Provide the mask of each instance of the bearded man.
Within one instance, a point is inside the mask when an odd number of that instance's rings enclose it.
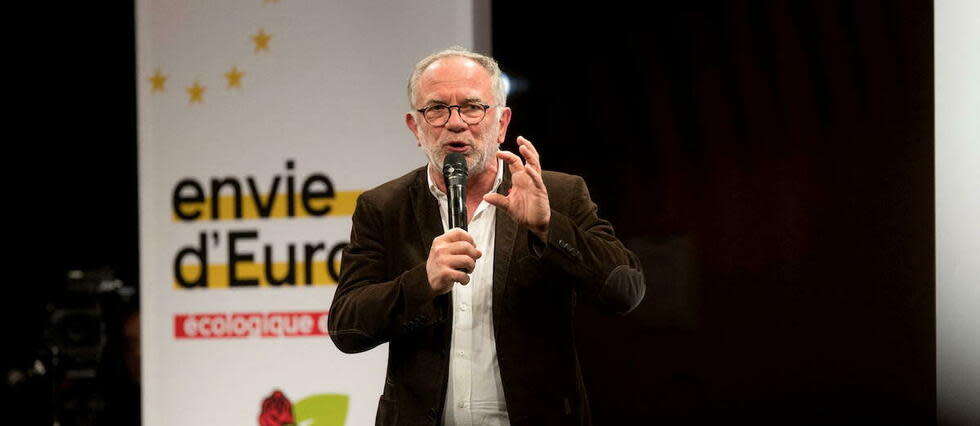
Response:
[[[453,47],[419,61],[408,82],[410,109],[404,120],[428,159],[429,164],[362,194],[357,201],[349,245],[343,253],[340,279],[329,317],[329,334],[339,349],[348,353],[362,352],[389,342],[388,370],[376,422],[381,425],[555,425],[590,424],[588,405],[574,344],[572,318],[576,300],[585,300],[609,312],[626,314],[643,299],[645,288],[638,260],[617,240],[609,223],[599,218],[581,177],[542,170],[539,152],[525,137],[516,138],[524,162],[514,153],[497,150],[504,140],[511,117],[499,67],[492,58]],[[449,152],[464,155],[469,172],[465,190],[468,230],[448,229],[447,190],[442,174],[443,162]]]

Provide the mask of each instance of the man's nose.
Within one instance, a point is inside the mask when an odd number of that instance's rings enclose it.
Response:
[[[446,124],[446,127],[448,130],[457,132],[462,131],[468,128],[468,124],[463,121],[461,114],[460,108],[450,108],[449,113],[449,119]]]

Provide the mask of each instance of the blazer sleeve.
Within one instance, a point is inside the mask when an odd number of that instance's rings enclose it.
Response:
[[[586,184],[581,177],[567,175],[571,180],[567,202],[552,203],[551,219],[546,243],[530,234],[532,256],[550,273],[563,277],[571,282],[580,298],[593,303],[605,311],[620,314],[627,314],[641,302],[645,294],[645,283],[639,259],[617,239],[610,223],[598,217],[596,204],[591,200]]]
[[[329,313],[328,330],[332,340],[341,351],[348,353],[362,352],[425,327],[444,320],[446,315],[445,308],[440,309],[438,298],[447,296],[435,296],[429,286],[424,262],[399,274],[392,279],[387,276],[389,257],[397,254],[388,252],[389,248],[384,239],[384,227],[382,213],[368,193],[363,193],[358,199],[353,217],[353,224],[349,244],[343,251],[340,278]]]

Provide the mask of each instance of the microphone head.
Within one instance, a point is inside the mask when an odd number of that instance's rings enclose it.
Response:
[[[451,177],[461,177],[465,178],[467,175],[467,166],[465,156],[458,152],[451,152],[446,155],[444,159],[443,174],[447,179]]]

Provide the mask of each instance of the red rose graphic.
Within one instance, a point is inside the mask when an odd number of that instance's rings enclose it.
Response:
[[[275,390],[270,396],[264,399],[260,416],[258,417],[259,426],[279,426],[294,425],[294,419],[292,411],[292,404],[281,391]]]

